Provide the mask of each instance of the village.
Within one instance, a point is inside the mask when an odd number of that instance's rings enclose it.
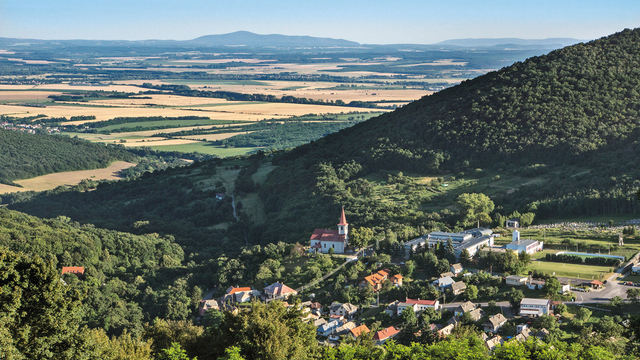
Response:
[[[404,263],[376,263],[371,268],[378,268],[345,287],[355,287],[359,293],[372,292],[375,300],[368,304],[330,300],[324,303],[317,302],[315,293],[300,293],[305,287],[294,289],[280,282],[275,282],[260,291],[251,287],[230,286],[221,297],[201,300],[199,311],[200,317],[205,317],[207,311],[212,309],[235,313],[246,310],[252,301],[272,302],[279,301],[286,307],[303,311],[301,320],[315,326],[319,343],[329,346],[336,346],[342,341],[353,341],[365,334],[373,335],[373,342],[381,344],[411,330],[414,340],[423,337],[448,337],[461,325],[473,326],[479,331],[489,350],[508,341],[523,341],[532,336],[543,339],[551,332],[545,326],[549,321],[560,322],[567,310],[566,303],[587,307],[590,302],[607,301],[615,297],[625,298],[626,287],[613,280],[620,274],[616,273],[603,281],[559,278],[545,274],[512,275],[486,272],[478,269],[477,255],[481,252],[497,254],[514,254],[516,259],[528,258],[544,249],[544,242],[520,238],[518,219],[508,219],[508,226],[513,230],[511,242],[503,246],[494,245],[496,234],[485,228],[476,228],[457,233],[433,232],[404,243]],[[336,230],[317,229],[311,234],[308,252],[312,257],[318,254],[347,254],[345,265],[354,265],[373,252],[370,247],[357,252],[349,245],[349,227],[343,207]],[[411,277],[413,270],[407,271],[416,254],[439,247],[449,247],[458,262],[450,264],[447,269],[425,283],[424,296],[411,296],[416,290],[408,290],[406,281],[417,282]],[[386,302],[380,302],[381,292],[386,299],[391,294],[406,294]],[[640,272],[640,266],[632,268]]]

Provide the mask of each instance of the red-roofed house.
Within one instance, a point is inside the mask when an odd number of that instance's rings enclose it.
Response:
[[[428,308],[432,308],[435,310],[439,310],[441,307],[438,300],[429,300],[411,299],[407,298],[405,302],[406,303],[411,304],[415,304],[416,306],[416,311],[426,310]]]
[[[260,292],[253,289],[249,287],[234,287],[232,286],[226,290],[226,295],[223,299],[223,301],[230,297],[232,301],[239,302],[246,302],[250,301],[252,297],[260,297]]]
[[[297,295],[297,291],[279,282],[273,284],[268,286],[264,290],[265,295],[268,299],[272,299],[278,297],[282,297],[286,299],[291,296]]]
[[[390,278],[391,281],[395,287],[401,287],[403,283],[403,279],[402,275],[398,274],[396,274]]]
[[[82,277],[85,271],[85,268],[83,267],[62,267],[62,270],[61,275],[63,275],[67,273],[70,273],[75,275],[79,277]]]
[[[374,274],[367,276],[361,281],[359,285],[361,290],[365,289],[369,285],[373,286],[374,291],[378,291],[382,286],[383,282],[388,280],[389,270],[381,270]]]
[[[394,338],[400,331],[395,328],[395,327],[392,326],[377,332],[376,334],[375,334],[373,339],[380,345],[384,343],[387,340]]]
[[[310,239],[311,244],[310,252],[315,252],[328,253],[330,249],[333,249],[334,253],[344,253],[346,248],[348,245],[348,222],[347,224],[343,206],[338,225],[338,230],[315,229]]]

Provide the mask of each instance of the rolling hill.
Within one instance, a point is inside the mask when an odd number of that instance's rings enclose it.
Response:
[[[300,237],[312,222],[328,225],[333,223],[331,214],[342,204],[351,205],[354,218],[362,223],[376,224],[347,189],[357,180],[380,171],[392,170],[425,174],[463,174],[486,168],[504,176],[518,175],[529,169],[539,169],[552,175],[543,183],[531,184],[512,196],[497,200],[505,210],[535,211],[539,217],[597,215],[636,213],[640,210],[635,194],[640,184],[637,162],[640,134],[640,29],[628,29],[605,38],[560,49],[490,73],[421,99],[391,113],[383,115],[296,149],[275,161],[280,167],[273,172],[261,190],[270,224],[288,224],[296,230],[289,232]],[[270,236],[276,237],[283,229],[276,226]]]

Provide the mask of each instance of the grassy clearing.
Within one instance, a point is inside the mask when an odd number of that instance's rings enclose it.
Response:
[[[620,280],[623,281],[630,281],[636,283],[640,283],[640,275],[630,275]]]
[[[262,148],[227,148],[219,146],[214,146],[207,142],[196,142],[192,143],[179,145],[153,146],[149,146],[150,149],[161,151],[176,151],[188,153],[194,152],[201,153],[223,157],[228,157],[247,154],[259,151]]]
[[[528,271],[536,270],[550,274],[555,273],[556,276],[585,279],[606,279],[612,272],[612,267],[590,265],[570,264],[553,262],[539,261],[533,261],[527,268]]]

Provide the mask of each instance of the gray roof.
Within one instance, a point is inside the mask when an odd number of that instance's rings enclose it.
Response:
[[[418,245],[427,241],[428,238],[428,234],[409,241],[408,241],[404,243],[405,246],[409,246]]]
[[[460,263],[456,263],[458,264],[454,264],[450,266],[452,267],[456,270],[458,269],[462,270],[463,268],[461,264]]]
[[[447,276],[448,277],[444,277],[437,280],[434,282],[437,282],[439,286],[447,286],[452,284],[455,282],[452,278]]]
[[[468,312],[474,310],[476,307],[477,306],[473,303],[469,301],[463,303],[457,308],[461,310],[461,312]]]
[[[452,284],[451,287],[453,291],[462,290],[466,289],[466,285],[464,282],[460,281],[459,281]]]
[[[447,272],[440,274],[441,279],[442,278],[447,277],[453,277],[456,275],[454,274],[450,271],[448,272]]]
[[[518,280],[518,281],[523,279],[527,279],[528,278],[524,276],[514,275],[509,275],[511,276],[507,276],[506,279]]]
[[[508,244],[508,246],[528,246],[538,242],[537,240],[516,240],[518,241],[514,241]]]
[[[477,321],[483,316],[484,312],[481,308],[478,308],[474,310],[469,312],[469,313],[471,317],[474,321]]]
[[[470,234],[464,233],[454,233],[446,232],[434,231],[427,235],[428,236],[450,237],[457,237],[455,238],[462,237],[466,237],[470,236]]]
[[[487,322],[484,324],[491,325],[494,327],[498,326],[503,323],[507,321],[507,319],[500,313],[489,318]]]
[[[524,305],[539,305],[546,306],[550,304],[550,300],[548,299],[543,299],[527,298],[523,298],[521,301],[521,306]]]
[[[474,237],[470,239],[468,239],[462,242],[458,245],[456,246],[456,250],[460,250],[471,247],[476,246],[489,241],[492,236],[493,235],[484,235],[480,237]]]

